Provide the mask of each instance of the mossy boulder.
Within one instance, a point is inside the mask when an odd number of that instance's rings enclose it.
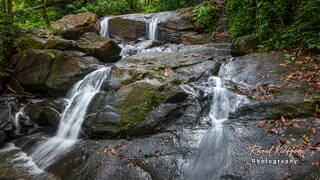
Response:
[[[143,81],[138,81],[116,92],[116,96],[118,97],[118,101],[116,106],[119,111],[121,117],[121,121],[120,126],[127,126],[131,127],[137,125],[143,121],[147,113],[148,113],[162,102],[166,95],[166,93],[160,88],[163,88],[163,84],[156,80],[141,80]]]
[[[89,137],[94,138],[114,137],[120,135],[132,135],[134,136],[143,135],[155,132],[160,123],[166,120],[166,118],[178,108],[179,104],[185,101],[189,95],[182,90],[171,86],[167,86],[161,82],[155,79],[143,79],[130,84],[117,91],[113,95],[108,95],[101,93],[95,97],[91,103],[95,108],[90,109],[83,126],[86,133]]]
[[[147,26],[145,22],[136,20],[128,19],[124,17],[116,17],[109,20],[109,32],[111,36],[113,38],[122,40],[126,42],[131,41],[135,41],[140,37],[146,37],[146,28]]]
[[[83,34],[87,32],[94,32],[98,33],[100,30],[100,22],[99,20],[95,14],[90,12],[85,13],[71,14],[63,17],[63,18],[57,21],[52,24],[52,27],[61,34],[64,38],[69,39],[75,40],[77,39]]]
[[[117,61],[120,57],[119,55],[121,51],[121,48],[112,40],[106,37],[102,37],[95,33],[90,32],[83,34],[76,42],[76,46],[79,50],[95,57],[99,59],[100,61],[105,62],[113,62]]]
[[[48,49],[65,50],[70,50],[74,49],[74,41],[62,39],[49,39],[44,46],[44,49]]]
[[[258,48],[258,44],[259,42],[258,37],[254,34],[252,35],[248,35],[240,37],[233,39],[231,47],[231,54],[234,56],[242,56],[251,53],[255,52]]]
[[[21,84],[26,90],[30,90],[32,92],[38,92],[46,89],[45,84],[47,78],[50,74],[51,69],[56,57],[61,53],[60,51],[52,50],[43,50],[31,49],[33,50],[28,50],[21,52],[22,55],[19,60],[15,68],[15,77]]]
[[[46,39],[38,38],[40,37],[31,36],[29,37],[23,37],[19,39],[18,40],[18,44],[16,45],[20,48],[25,49],[42,49],[46,43]]]
[[[82,78],[87,74],[92,71],[96,68],[96,64],[99,64],[99,61],[92,57],[85,56],[85,54],[80,52],[74,51],[64,51],[64,52],[56,50],[48,49],[43,50],[31,49],[31,50],[20,51],[21,55],[15,68],[15,73],[14,77],[18,80],[25,90],[34,93],[40,93],[45,94],[49,96],[61,96],[65,94],[73,84]]]

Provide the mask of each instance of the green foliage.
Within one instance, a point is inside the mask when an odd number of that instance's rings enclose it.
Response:
[[[11,50],[15,47],[16,38],[18,37],[20,30],[18,27],[10,22],[9,23],[9,18],[4,13],[0,13],[0,63],[2,63]]]
[[[176,10],[182,8],[195,6],[203,2],[208,1],[206,0],[149,0],[147,1],[139,1],[137,2],[138,6],[135,7],[137,8],[132,8],[134,11],[141,12],[151,13],[158,12]],[[132,0],[127,0],[130,1]]]
[[[129,11],[129,4],[124,0],[116,0],[118,1],[110,0],[101,0],[97,1],[94,1],[90,3],[85,4],[86,5],[80,9],[79,12],[92,12],[96,14],[101,17],[101,16],[112,15],[116,15],[123,14]],[[78,2],[78,7],[84,4],[83,2]]]
[[[230,33],[233,37],[237,37],[249,34],[257,34],[261,42],[260,49],[262,51],[273,49],[287,49],[301,47],[311,49],[320,49],[320,35],[319,31],[320,27],[320,0],[305,0],[301,1],[295,0],[278,0],[274,1],[264,0],[257,1],[253,0],[246,0],[242,1],[234,0],[228,0],[229,24],[229,29]]]
[[[256,10],[255,5],[255,0],[241,0],[243,1],[235,0],[229,0],[227,6],[228,16],[229,30],[230,34],[234,37],[238,37],[253,33],[255,29],[255,14]]]
[[[205,6],[201,6],[197,7],[194,11],[195,17],[195,25],[200,28],[205,30],[207,32],[214,32],[215,28],[215,21],[217,17],[216,12],[217,12],[216,8],[212,5],[207,5]]]

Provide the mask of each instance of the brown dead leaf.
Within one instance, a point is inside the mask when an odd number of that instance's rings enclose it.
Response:
[[[111,151],[112,156],[116,156],[117,154],[115,149],[113,147]]]

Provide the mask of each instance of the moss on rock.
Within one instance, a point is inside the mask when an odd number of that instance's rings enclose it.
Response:
[[[130,127],[135,126],[142,122],[147,114],[155,108],[165,99],[166,93],[159,90],[162,85],[158,82],[153,82],[149,81],[139,81],[130,85],[130,86],[123,90],[118,93],[120,98],[119,102],[117,103],[117,107],[119,111],[121,117],[121,121],[118,126],[128,126]]]

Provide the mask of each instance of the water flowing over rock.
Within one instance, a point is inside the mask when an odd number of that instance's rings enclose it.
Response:
[[[73,87],[68,93],[66,100],[68,104],[64,110],[61,115],[59,127],[57,132],[55,136],[50,138],[44,142],[40,142],[34,149],[31,155],[34,160],[41,168],[45,168],[54,162],[60,156],[69,151],[72,146],[77,142],[80,132],[83,121],[85,117],[87,108],[95,94],[99,92],[103,81],[109,73],[110,68],[104,67],[93,72],[89,74],[82,80],[76,83]]]
[[[100,21],[101,25],[100,35],[104,37],[108,37],[108,38],[110,37],[109,32],[109,20],[112,18],[110,17],[105,17],[101,22]]]
[[[228,158],[227,149],[226,145],[222,142],[226,140],[224,130],[223,123],[228,120],[229,112],[231,108],[229,102],[229,93],[227,89],[223,87],[221,79],[218,77],[210,77],[208,81],[208,88],[206,89],[207,93],[211,94],[215,97],[212,100],[209,114],[209,118],[212,123],[212,128],[207,131],[200,143],[199,148],[199,153],[195,156],[190,168],[191,173],[189,179],[208,179],[210,178],[215,179],[219,179],[221,175],[220,169],[221,170],[226,167]]]

